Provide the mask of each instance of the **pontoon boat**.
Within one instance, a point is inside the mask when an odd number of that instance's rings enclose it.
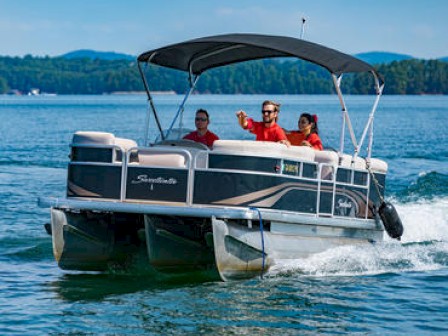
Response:
[[[146,262],[158,272],[171,273],[210,270],[223,280],[250,278],[266,273],[275,263],[306,257],[338,246],[352,244],[370,244],[382,241],[385,230],[394,238],[399,238],[403,230],[395,209],[383,200],[387,163],[372,157],[373,119],[384,85],[383,79],[372,66],[351,56],[326,47],[296,38],[250,34],[230,34],[196,39],[145,52],[138,57],[139,68],[147,94],[150,113],[154,114],[159,137],[154,143],[149,140],[149,122],[141,145],[132,140],[119,138],[112,133],[79,131],[73,134],[65,198],[40,198],[41,206],[51,206],[51,226],[47,227],[52,236],[54,255],[60,267],[66,270],[106,270],[114,265],[125,264],[137,254],[144,254]],[[307,147],[287,146],[277,143],[242,140],[217,140],[211,149],[201,144],[182,139],[182,132],[174,132],[174,127],[201,74],[210,69],[244,61],[291,56],[322,66],[330,72],[342,109],[340,147],[336,150],[316,151]],[[189,76],[189,88],[169,129],[162,128],[143,65],[147,63],[187,72]],[[340,87],[343,74],[367,72],[373,75],[376,97],[360,139],[356,138]],[[345,133],[348,129],[355,152],[344,154]],[[367,140],[367,155],[360,158],[360,150]]]

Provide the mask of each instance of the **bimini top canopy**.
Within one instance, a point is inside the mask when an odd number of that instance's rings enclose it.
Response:
[[[138,57],[138,61],[151,63],[166,67],[185,71],[198,75],[209,69],[234,63],[265,58],[282,57],[296,57],[320,65],[336,75],[340,75],[349,72],[371,72],[382,81],[381,77],[372,66],[356,58],[327,47],[303,40],[290,37],[249,34],[228,34],[195,39],[144,52]]]

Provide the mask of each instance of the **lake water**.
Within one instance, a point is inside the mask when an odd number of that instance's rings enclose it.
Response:
[[[66,272],[58,268],[52,254],[51,237],[46,234],[42,224],[49,222],[49,210],[37,206],[38,196],[64,196],[70,138],[75,130],[93,130],[114,132],[117,136],[142,140],[146,103],[144,96],[92,96],[20,97],[0,96],[0,334],[35,335],[121,335],[134,334],[239,335],[392,334],[448,334],[448,96],[385,96],[380,102],[375,121],[374,156],[388,161],[389,167],[386,196],[396,206],[406,230],[401,242],[386,238],[383,243],[368,247],[347,247],[330,250],[312,257],[277,266],[263,279],[228,283],[216,282],[202,283],[190,278],[164,278],[143,272],[120,273],[114,272],[100,273]],[[192,96],[185,112],[184,124],[193,127],[194,110],[200,107],[208,108],[212,119],[210,129],[225,139],[253,139],[252,135],[240,129],[234,113],[241,107],[256,119],[260,119],[260,103],[267,98],[282,102],[279,125],[291,129],[295,127],[300,113],[306,111],[318,114],[320,133],[325,146],[338,147],[341,113],[336,96],[213,96]],[[359,137],[373,101],[370,97],[348,96],[346,101]],[[163,125],[168,126],[180,96],[156,96]]]

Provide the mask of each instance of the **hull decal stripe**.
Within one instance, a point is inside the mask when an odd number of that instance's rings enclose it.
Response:
[[[248,202],[254,201],[257,199],[264,197],[269,196],[280,191],[285,188],[289,188],[294,187],[298,189],[302,188],[309,191],[310,185],[301,183],[283,183],[283,184],[254,192],[239,196],[221,200],[219,201],[213,202],[213,204],[239,205]]]
[[[68,191],[74,195],[86,197],[100,197],[101,195],[94,193],[83,188],[69,181],[68,184]]]
[[[284,195],[290,191],[295,190],[308,190],[315,191],[315,189],[313,188],[308,188],[306,189],[302,188],[290,187],[283,190],[272,196],[262,200],[255,203],[251,203],[250,205],[252,206],[263,207],[271,207]]]

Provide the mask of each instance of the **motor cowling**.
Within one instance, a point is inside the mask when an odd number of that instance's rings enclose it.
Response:
[[[390,237],[396,239],[400,240],[401,236],[403,235],[404,229],[400,218],[394,206],[387,202],[383,202],[380,206],[378,211],[383,224],[386,231]]]

